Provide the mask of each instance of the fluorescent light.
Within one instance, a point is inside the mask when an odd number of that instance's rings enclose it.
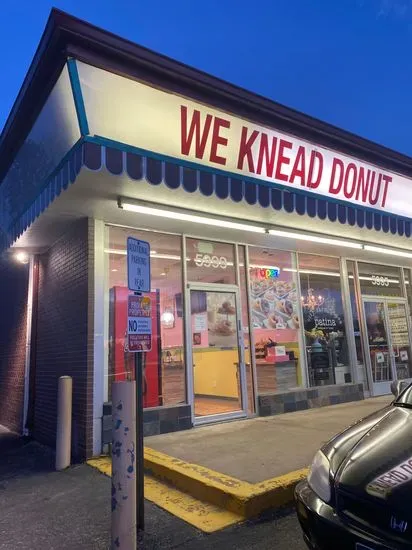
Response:
[[[311,234],[306,234],[290,231],[286,231],[280,230],[270,229],[268,234],[276,236],[306,241],[345,247],[357,249],[362,249],[363,245],[359,243],[355,242],[336,239],[331,238],[321,237]]]
[[[364,245],[364,249],[368,251],[381,253],[382,254],[390,255],[408,258],[412,258],[412,253],[400,250],[390,249],[369,245]]]
[[[182,258],[178,255],[162,254],[160,254],[155,251],[151,251],[150,256],[156,259],[176,260],[180,260]],[[127,255],[127,251],[124,249],[105,249],[105,253],[109,254],[122,255]]]
[[[126,255],[127,253],[125,249],[105,249],[104,252],[108,254]]]
[[[119,205],[122,209],[143,214],[183,221],[207,225],[252,232],[266,234],[266,229],[262,227],[220,219],[210,218],[182,212],[162,209],[145,206],[139,204],[120,201]]]
[[[272,265],[262,265],[250,264],[249,267],[251,268],[268,269],[282,269],[278,267],[280,266]],[[241,266],[243,265],[239,264],[241,268]]]
[[[174,260],[179,260],[182,258],[178,255],[162,254],[155,253],[154,257],[151,253],[150,255],[155,259],[159,259]]]
[[[321,275],[335,277],[340,277],[340,273],[338,272],[332,272],[315,270],[311,270],[299,269],[299,273],[302,274],[306,274]]]

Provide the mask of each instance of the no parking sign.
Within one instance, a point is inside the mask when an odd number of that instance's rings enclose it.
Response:
[[[151,350],[152,346],[152,327],[151,308],[152,310],[151,298],[147,296],[130,295],[128,298],[128,319],[127,323],[128,341],[128,350],[131,352],[146,352]]]

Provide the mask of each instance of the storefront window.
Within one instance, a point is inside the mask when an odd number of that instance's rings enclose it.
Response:
[[[253,247],[249,247],[249,258],[250,288],[252,316],[252,327],[254,338],[258,393],[261,394],[294,389],[302,385],[302,381],[300,365],[299,332],[299,309],[296,280],[296,268],[293,263],[293,255],[289,252]]]
[[[177,236],[112,227],[108,227],[106,233],[106,248],[108,272],[107,279],[107,291],[109,295],[109,373],[110,381],[117,380],[134,379],[134,364],[135,354],[128,352],[126,331],[127,327],[127,302],[130,292],[127,287],[126,243],[128,236],[148,241],[151,246],[151,289],[150,296],[152,300],[152,350],[145,354],[144,375],[144,407],[152,407],[182,403],[186,402],[183,307],[182,276],[182,253],[181,238]]]
[[[375,296],[403,297],[403,293],[400,268],[396,267],[370,263],[358,262],[358,268],[361,291],[362,295]]]
[[[356,366],[358,374],[358,381],[364,384],[364,389],[368,389],[368,385],[362,340],[360,319],[357,296],[356,297],[355,274],[355,263],[352,261],[347,261],[347,268],[349,284],[350,299],[352,315],[355,343],[356,359]]]
[[[236,284],[235,255],[234,245],[225,243],[206,241],[198,239],[186,238],[187,272],[187,278],[189,282],[224,284]]]
[[[346,335],[339,259],[305,254],[298,254],[303,318],[310,386],[350,383],[352,380],[350,367],[348,343]]]

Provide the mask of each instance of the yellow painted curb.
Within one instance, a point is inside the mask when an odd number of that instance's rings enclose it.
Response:
[[[145,477],[145,489],[147,484],[153,487],[152,478],[165,482],[167,487],[161,490],[160,485],[156,485],[156,495],[162,494],[161,499],[153,500],[157,504],[167,509],[164,503],[168,500],[164,498],[168,491],[176,490],[190,496],[198,502],[207,503],[224,510],[234,515],[221,520],[233,523],[242,518],[251,518],[270,508],[278,508],[292,502],[294,489],[297,483],[306,477],[308,472],[307,468],[296,471],[254,484],[242,481],[199,465],[190,463],[149,448],[145,446],[144,453],[144,470],[153,477]],[[89,465],[94,467],[110,477],[111,474],[111,461],[107,456],[88,460]],[[182,510],[178,513],[168,510],[185,520]],[[148,492],[146,497],[151,500]],[[192,519],[189,523],[195,524]]]
[[[222,509],[210,503],[200,501],[192,496],[180,491],[153,478],[145,476],[145,498],[176,516],[206,533],[212,533],[243,521],[243,517]]]
[[[144,459],[145,469],[155,477],[161,479],[200,500],[210,502],[220,507],[247,518],[253,517],[270,508],[278,508],[293,501],[293,492],[297,483],[306,477],[308,472],[306,468],[255,484],[242,481],[199,465],[186,462],[149,448],[145,448]]]

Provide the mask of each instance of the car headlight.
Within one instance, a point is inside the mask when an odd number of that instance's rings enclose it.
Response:
[[[312,463],[308,477],[308,482],[313,491],[325,502],[329,502],[331,499],[330,472],[330,466],[329,461],[323,453],[322,451],[318,451],[315,456]]]

